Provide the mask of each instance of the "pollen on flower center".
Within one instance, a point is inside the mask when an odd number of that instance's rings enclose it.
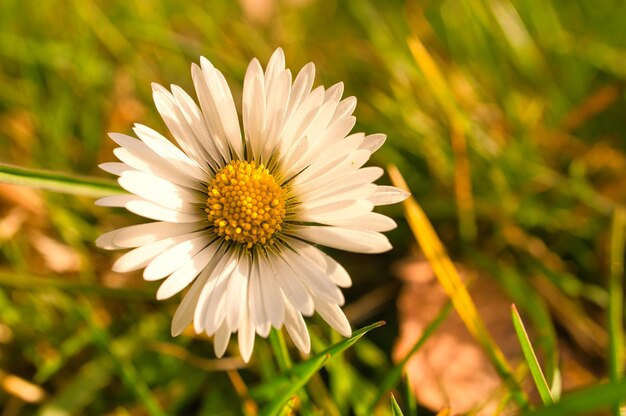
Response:
[[[282,229],[282,225],[285,214],[285,190],[278,185],[270,172],[262,165],[256,166],[255,162],[234,160],[220,170],[208,186],[208,194],[206,211],[216,233],[225,239],[245,245],[249,248],[258,243],[265,245],[272,243],[274,234]]]

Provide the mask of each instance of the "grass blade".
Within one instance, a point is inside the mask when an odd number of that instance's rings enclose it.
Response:
[[[403,203],[406,217],[414,235],[443,288],[451,300],[457,312],[470,333],[483,349],[494,366],[496,371],[506,384],[517,404],[525,409],[529,403],[527,397],[514,378],[511,368],[502,352],[489,333],[455,267],[446,252],[444,247],[424,212],[413,197],[409,197]],[[408,187],[401,174],[395,166],[391,165],[387,170],[394,185],[408,191]]]
[[[392,415],[395,416],[404,416],[404,415],[395,398],[392,392],[391,397],[391,405]]]
[[[385,393],[397,386],[402,376],[402,372],[405,366],[413,355],[420,349],[445,320],[452,308],[452,303],[447,302],[434,320],[428,324],[421,336],[400,362],[395,365],[385,376],[380,385],[377,397],[370,405],[368,413],[373,414],[376,406],[380,401]]]
[[[512,314],[512,319],[524,356],[529,368],[534,381],[543,403],[548,404],[554,402],[551,392],[539,364],[535,353],[518,311],[514,304],[511,306]]]
[[[335,344],[305,361],[292,367],[289,371],[279,376],[275,377],[271,380],[260,385],[250,389],[250,396],[257,400],[266,400],[275,397],[277,393],[289,388],[293,383],[295,374],[301,373],[305,369],[309,367],[311,362],[316,362],[322,357],[328,356],[330,358],[341,353],[353,345],[368,332],[385,324],[385,321],[380,321],[360,329],[354,332],[352,337],[343,340]]]
[[[261,416],[269,416],[278,415],[291,398],[297,394],[297,393],[321,367],[323,367],[330,357],[329,353],[324,355],[316,355],[305,363],[305,365],[298,366],[292,371],[293,381],[286,390],[281,393],[265,408],[260,413]]]
[[[571,416],[581,414],[600,414],[599,411],[605,409],[615,406],[624,398],[626,390],[626,379],[622,379],[602,384],[596,384],[590,387],[567,394],[559,401],[555,403],[533,411],[528,411],[524,414],[528,416],[545,416],[564,415]]]
[[[84,177],[50,171],[31,169],[0,163],[0,182],[70,194],[95,197],[100,197],[124,192],[116,183],[112,181],[94,178]]]
[[[610,379],[616,381],[622,377],[624,369],[624,348],[623,311],[623,285],[624,265],[623,261],[625,241],[624,240],[624,228],[625,214],[623,210],[619,209],[614,212],[612,224],[610,247],[610,271],[608,287],[609,294],[608,317],[609,349],[608,354]],[[620,415],[619,403],[614,409],[614,415]]]

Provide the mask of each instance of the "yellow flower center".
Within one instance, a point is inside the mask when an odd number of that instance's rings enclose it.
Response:
[[[256,166],[254,161],[249,162],[237,160],[233,160],[219,171],[208,186],[207,211],[209,221],[213,224],[215,232],[226,240],[230,240],[245,245],[249,248],[258,243],[265,245],[272,243],[275,232],[281,230],[285,212],[285,190],[278,185],[270,172],[262,165]]]

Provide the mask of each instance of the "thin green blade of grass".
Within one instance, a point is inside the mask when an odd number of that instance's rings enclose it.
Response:
[[[624,345],[623,314],[623,286],[624,264],[623,260],[625,244],[624,233],[625,212],[618,208],[613,215],[610,243],[610,271],[608,288],[609,292],[608,319],[609,351],[608,360],[610,379],[615,381],[621,378],[624,371]],[[614,415],[620,416],[620,407],[618,403],[613,410]]]
[[[395,416],[404,416],[404,415],[393,394],[393,393],[389,396],[391,396],[391,405],[392,415]]]
[[[68,174],[50,171],[25,168],[8,164],[0,163],[0,182],[16,185],[29,187],[82,196],[99,197],[122,193],[124,192],[115,182],[101,179],[77,176]]]
[[[407,375],[404,379],[405,383],[405,392],[406,396],[407,412],[409,416],[417,416],[418,413],[417,408],[417,404],[415,395],[413,391],[412,385]]]
[[[543,403],[545,404],[549,404],[554,402],[551,392],[539,364],[535,353],[516,306],[513,304],[511,308],[513,323],[526,361],[534,381]]]
[[[291,368],[288,372],[276,377],[269,381],[250,389],[249,395],[256,400],[266,400],[270,398],[275,397],[276,393],[288,388],[294,383],[294,375],[300,373],[308,368],[312,362],[317,362],[318,359],[327,355],[331,358],[341,353],[353,345],[368,332],[385,324],[385,321],[380,321],[355,331],[351,337],[343,340],[333,345],[321,352],[311,357],[307,360]]]
[[[309,381],[311,377],[318,372],[330,358],[329,354],[317,355],[306,362],[306,365],[295,367],[292,373],[294,379],[287,389],[281,393],[260,412],[260,416],[272,416],[280,414],[282,410],[292,397],[296,395],[299,390]]]
[[[406,218],[415,237],[439,281],[466,327],[472,336],[483,349],[498,374],[505,383],[518,406],[525,409],[528,405],[528,398],[515,379],[512,370],[503,353],[493,339],[478,312],[460,276],[425,213],[413,197],[408,197],[403,204]],[[402,189],[408,191],[408,187],[401,174],[394,165],[389,165],[387,170],[393,184]]]
[[[376,406],[387,392],[397,386],[401,379],[403,369],[413,355],[422,348],[422,347],[430,337],[439,327],[445,320],[452,309],[452,302],[448,302],[441,310],[435,319],[429,323],[420,337],[402,359],[389,371],[380,384],[377,397],[370,405],[368,413],[372,414]]]
[[[527,411],[523,414],[527,416],[543,416],[566,415],[570,416],[582,414],[598,414],[599,411],[604,410],[617,405],[624,397],[626,393],[626,377],[619,380],[601,384],[595,384],[589,387],[564,395],[561,400],[550,405],[531,411]]]

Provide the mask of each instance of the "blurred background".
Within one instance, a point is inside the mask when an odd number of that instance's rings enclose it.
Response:
[[[397,165],[466,280],[482,315],[511,362],[521,362],[508,311],[512,301],[519,307],[550,381],[560,372],[565,390],[606,379],[606,317],[611,217],[626,201],[626,2],[619,0],[533,2],[528,0],[362,1],[319,0],[157,1],[84,0],[64,1],[1,0],[0,5],[0,162],[104,178],[97,164],[115,159],[107,132],[131,133],[132,123],[140,122],[168,134],[151,101],[151,82],[178,85],[192,92],[190,65],[204,55],[224,73],[239,106],[246,64],[255,56],[265,65],[274,48],[281,46],[294,75],[309,60],[317,64],[316,86],[344,82],[346,94],[358,98],[356,131],[387,133],[388,141],[370,162],[378,166]],[[156,284],[143,281],[140,273],[116,274],[109,267],[120,254],[101,251],[92,243],[100,233],[141,220],[125,211],[93,206],[93,199],[0,184],[0,415],[34,415],[255,414],[257,405],[247,390],[276,373],[269,342],[258,340],[251,365],[245,368],[237,357],[214,361],[212,340],[189,332],[173,340],[169,323],[180,298],[158,303],[155,299]],[[368,414],[379,393],[379,382],[447,302],[397,205],[379,210],[397,220],[399,227],[388,234],[395,250],[379,256],[329,252],[349,270],[355,285],[346,291],[346,313],[355,329],[382,319],[387,322],[332,362],[307,386],[314,408],[325,414]],[[494,372],[453,313],[406,367],[419,406],[435,410],[450,406],[455,413],[473,410],[479,414],[501,400],[502,385]],[[315,317],[309,321],[315,352],[340,339]],[[389,413],[388,395],[376,413]],[[226,356],[238,357],[235,341]]]

